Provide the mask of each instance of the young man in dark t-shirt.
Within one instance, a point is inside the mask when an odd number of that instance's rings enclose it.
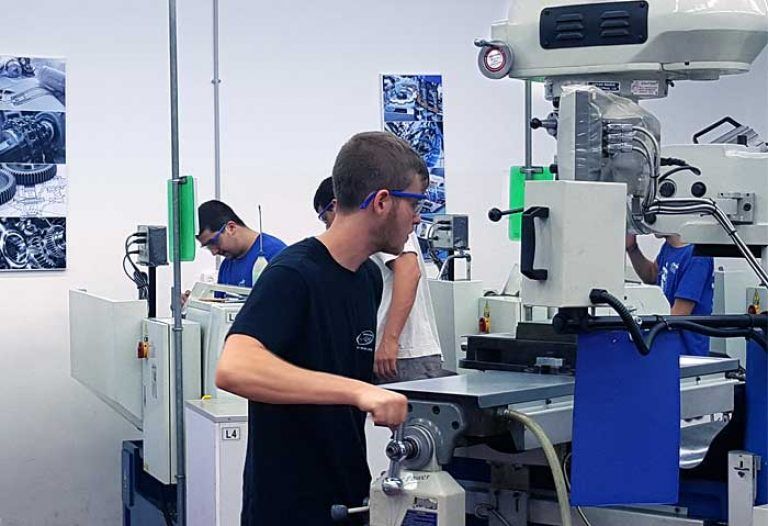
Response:
[[[414,225],[420,221],[418,211],[429,176],[423,161],[403,140],[382,131],[355,135],[340,150],[333,171],[336,218],[331,228],[316,238],[310,238],[285,249],[262,274],[233,325],[217,367],[217,386],[249,399],[249,441],[244,477],[242,526],[331,525],[330,508],[334,503],[358,507],[369,493],[370,475],[366,460],[364,425],[365,414],[370,412],[376,425],[398,426],[407,416],[407,398],[371,385],[376,334],[376,316],[382,289],[381,274],[368,257],[380,251],[399,255]]]

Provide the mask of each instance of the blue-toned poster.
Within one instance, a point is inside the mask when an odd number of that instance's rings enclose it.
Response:
[[[431,224],[435,214],[444,214],[446,209],[445,188],[443,104],[442,75],[406,75],[386,74],[381,77],[382,97],[382,119],[383,129],[390,132],[407,141],[424,160],[429,170],[430,182],[427,192],[428,198],[422,213],[422,223],[416,232],[422,235]]]
[[[68,181],[66,147],[66,64],[64,59],[0,55],[0,272],[62,270],[66,268],[66,223]]]

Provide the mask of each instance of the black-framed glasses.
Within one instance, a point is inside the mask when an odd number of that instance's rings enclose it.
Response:
[[[209,249],[214,246],[218,246],[219,242],[220,242],[220,238],[226,228],[227,224],[225,223],[209,240],[201,244],[201,248],[207,248]]]
[[[428,196],[422,193],[417,193],[407,192],[400,190],[387,190],[392,197],[410,199],[414,200],[413,207],[414,213],[420,213],[423,208]],[[375,197],[375,196],[380,190],[370,193],[359,207],[361,210],[367,208],[371,203]]]
[[[331,212],[334,208],[335,202],[336,201],[332,200],[326,205],[325,205],[318,214],[318,219],[323,222],[325,222],[327,213]]]

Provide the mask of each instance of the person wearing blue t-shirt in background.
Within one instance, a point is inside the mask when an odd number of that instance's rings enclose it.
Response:
[[[253,287],[255,271],[264,270],[258,268],[257,259],[262,255],[268,262],[285,248],[286,244],[279,239],[266,233],[252,230],[236,215],[232,208],[220,201],[210,200],[200,205],[198,209],[199,231],[197,238],[203,248],[207,248],[214,256],[220,255],[224,257],[219,270],[217,283],[221,284],[248,287]]]
[[[714,282],[714,262],[712,257],[693,256],[694,246],[683,243],[679,235],[663,236],[665,241],[655,261],[648,260],[641,252],[636,241],[636,236],[629,234],[627,238],[626,248],[633,267],[644,283],[659,285],[671,306],[671,315],[711,315],[713,306]],[[681,337],[685,348],[683,354],[705,356],[709,354],[709,337],[687,331],[681,331]]]

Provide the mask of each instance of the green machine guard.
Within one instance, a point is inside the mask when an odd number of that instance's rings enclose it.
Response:
[[[194,261],[196,248],[196,237],[197,224],[195,180],[192,176],[182,176],[179,185],[180,231],[180,261]],[[168,215],[169,259],[173,262],[173,245],[174,241],[173,232],[173,180],[168,180],[167,184],[168,204]]]
[[[554,175],[548,168],[542,167],[532,167],[534,171],[530,177],[526,177],[523,166],[513,166],[510,170],[510,183],[509,187],[510,191],[509,206],[510,209],[523,208],[525,205],[525,180],[544,181],[549,181],[554,180]],[[512,241],[520,241],[521,235],[522,214],[517,214],[509,215],[509,239]]]

